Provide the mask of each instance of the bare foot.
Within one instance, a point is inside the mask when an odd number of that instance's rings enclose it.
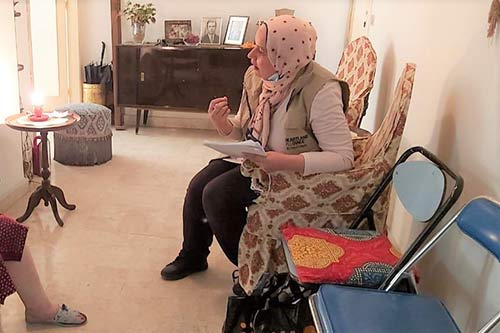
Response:
[[[59,305],[55,304],[51,304],[51,306],[45,309],[40,310],[30,309],[26,309],[25,312],[25,318],[28,323],[36,323],[49,322],[53,320],[55,316],[59,309]]]

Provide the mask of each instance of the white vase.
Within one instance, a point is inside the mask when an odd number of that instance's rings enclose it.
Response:
[[[133,23],[132,24],[132,31],[133,41],[136,43],[142,44],[144,40],[145,36],[145,29],[146,27],[144,23],[135,22]]]

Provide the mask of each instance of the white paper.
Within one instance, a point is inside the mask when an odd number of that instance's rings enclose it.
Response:
[[[266,156],[266,153],[260,144],[260,143],[250,140],[239,142],[220,142],[204,141],[204,145],[229,156],[238,158],[239,157],[244,157],[243,154],[245,153],[257,155],[262,156]]]
[[[243,163],[245,159],[243,158],[235,158],[230,157],[226,158],[223,158],[224,161],[230,162],[236,164],[241,164]]]

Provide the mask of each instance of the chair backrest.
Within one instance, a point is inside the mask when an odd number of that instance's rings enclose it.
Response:
[[[397,274],[392,275],[390,281],[379,288],[388,291],[396,285],[399,279],[403,274],[414,266],[417,261],[429,251],[457,221],[460,230],[482,246],[500,261],[500,203],[492,199],[485,197],[476,197],[470,201],[428,241],[420,248],[404,266],[398,268]],[[490,332],[500,321],[500,312],[498,312],[477,332],[482,333]]]
[[[456,219],[459,227],[461,231],[484,247],[500,261],[500,203],[496,202],[491,199],[484,197],[479,197],[472,200],[461,210]]]
[[[340,60],[337,72],[337,77],[342,80],[348,83],[350,90],[349,106],[346,115],[350,127],[359,127],[367,106],[367,102],[370,91],[373,88],[377,57],[372,45],[367,37],[363,36],[350,42],[344,51]]]
[[[380,126],[377,130],[368,140],[361,155],[355,161],[355,165],[361,165],[374,160],[382,158],[390,165],[394,165],[406,121],[408,111],[413,87],[416,65],[407,62],[395,90],[391,105]]]
[[[375,191],[361,211],[360,215],[350,227],[357,228],[366,217],[371,216],[372,209],[379,200],[384,200],[384,194],[392,181],[396,191],[404,207],[416,218],[427,225],[415,239],[382,284],[379,289],[385,289],[394,282],[394,278],[402,274],[402,268],[406,266],[423,246],[446,214],[458,199],[463,189],[463,178],[456,174],[434,155],[423,147],[412,147],[403,153],[394,166],[384,177],[380,185]],[[424,157],[427,161],[407,161],[410,157],[417,153]]]
[[[393,173],[393,185],[399,199],[402,204],[415,220],[422,222],[428,221],[434,214],[437,210],[443,198],[445,187],[445,177],[442,171],[433,163],[426,161],[407,161],[397,165]]]
[[[379,128],[372,136],[365,140],[355,140],[361,142],[353,146],[359,145],[358,149],[363,151],[356,155],[354,163],[355,169],[373,166],[380,170],[380,174],[385,174],[395,163],[400,143],[407,117],[413,87],[416,65],[412,64],[406,64],[404,68],[395,90],[391,105],[382,122]],[[389,205],[389,191],[386,191],[373,208],[373,219],[375,226],[378,231],[382,231],[385,227],[386,218]]]
[[[461,231],[481,245],[500,261],[500,203],[486,197],[477,197],[464,206],[456,217],[457,223]],[[483,333],[490,332],[500,321],[500,312],[498,312],[480,329],[479,333]]]

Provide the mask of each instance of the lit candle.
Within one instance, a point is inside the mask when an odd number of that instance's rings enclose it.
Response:
[[[43,105],[44,99],[43,94],[39,91],[35,91],[32,96],[33,112],[35,116],[40,118],[42,116],[43,112]]]

